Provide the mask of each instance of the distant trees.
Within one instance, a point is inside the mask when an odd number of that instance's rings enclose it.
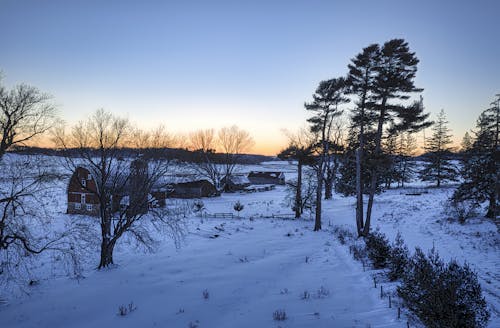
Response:
[[[0,84],[0,160],[7,150],[16,145],[24,145],[31,140],[49,130],[54,124],[56,120],[56,107],[50,103],[51,97],[32,86],[21,84],[17,85],[9,91],[4,85]]]
[[[226,176],[228,180],[232,176],[244,153],[250,150],[254,143],[253,139],[248,132],[233,125],[233,126],[221,128],[217,133],[214,129],[210,129],[200,130],[193,132],[189,135],[190,143],[190,147],[198,156],[192,167],[199,175],[208,179],[215,187],[219,195],[222,191],[221,180]]]
[[[449,156],[452,150],[452,148],[448,145],[452,144],[452,136],[447,125],[448,123],[444,110],[441,110],[433,127],[433,135],[426,142],[426,146],[425,146],[427,162],[423,170],[420,172],[420,176],[423,181],[432,181],[436,182],[436,186],[440,187],[442,182],[449,181],[456,181],[458,173],[456,166],[450,161]]]
[[[99,214],[101,233],[100,261],[98,268],[105,268],[114,263],[113,255],[115,246],[120,238],[126,233],[134,237],[141,245],[151,250],[155,242],[150,232],[152,228],[161,229],[170,234],[176,242],[182,234],[182,222],[177,218],[170,215],[166,210],[152,207],[154,200],[148,194],[153,186],[163,183],[162,178],[168,171],[169,162],[161,158],[149,158],[147,153],[139,153],[136,161],[123,159],[120,154],[121,147],[132,143],[130,132],[131,126],[127,120],[100,109],[95,112],[88,120],[79,122],[73,126],[70,133],[66,134],[62,127],[57,131],[55,139],[57,146],[64,151],[68,152],[65,162],[68,169],[72,171],[81,166],[87,168],[93,176],[97,184],[95,190],[87,188],[88,192],[93,194],[99,201]],[[168,146],[166,142],[162,137],[156,138],[146,133],[141,137],[144,149]],[[113,198],[119,195],[124,195],[128,185],[133,190],[128,194],[129,198],[116,213],[113,209]],[[78,157],[69,155],[76,153]]]
[[[309,103],[305,103],[305,108],[314,115],[308,119],[311,132],[318,135],[317,160],[316,168],[317,172],[317,182],[316,199],[315,220],[314,231],[321,230],[321,206],[323,182],[326,166],[327,157],[331,150],[331,137],[334,127],[334,120],[340,116],[343,112],[340,106],[350,100],[345,96],[346,86],[346,82],[344,78],[336,78],[321,82],[313,95],[313,101]]]
[[[465,154],[461,174],[463,181],[452,196],[452,200],[456,202],[473,201],[477,207],[484,202],[488,202],[486,217],[493,218],[497,218],[500,198],[500,156],[499,141],[500,119],[500,95],[499,93],[491,104],[491,107],[482,112],[477,121],[474,141]]]

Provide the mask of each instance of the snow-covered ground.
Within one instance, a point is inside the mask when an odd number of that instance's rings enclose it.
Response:
[[[396,309],[388,308],[387,299],[380,299],[378,290],[374,288],[370,271],[364,271],[361,263],[353,260],[346,246],[340,245],[330,232],[336,224],[354,230],[354,198],[334,195],[334,200],[324,201],[323,232],[312,232],[313,222],[308,220],[285,220],[269,218],[274,214],[293,213],[284,203],[285,193],[283,186],[275,190],[248,194],[226,194],[218,198],[203,199],[206,213],[234,213],[233,206],[238,199],[244,206],[240,219],[224,219],[202,218],[196,213],[187,218],[188,233],[179,250],[166,238],[155,253],[142,253],[126,242],[118,244],[115,256],[116,268],[98,271],[94,269],[98,261],[97,247],[88,251],[83,280],[71,279],[47,269],[50,265],[39,262],[36,271],[40,284],[25,288],[29,295],[14,293],[7,297],[7,304],[0,305],[1,327],[98,327],[105,326],[134,327],[392,327],[406,327],[405,317],[398,321]],[[468,261],[477,272],[492,313],[490,327],[500,327],[500,269],[499,234],[496,226],[489,221],[474,220],[463,225],[447,220],[441,209],[452,188],[440,188],[418,196],[407,196],[402,189],[389,190],[375,198],[373,227],[378,227],[392,240],[399,230],[410,248],[417,246],[426,249],[435,246],[444,258]],[[60,190],[51,190],[56,220],[89,220],[83,217],[73,217],[65,214],[64,182]],[[245,167],[242,171],[259,170],[285,170],[288,178],[294,175],[293,166],[285,162],[270,162],[260,166]],[[118,316],[118,306],[131,304],[135,310],[125,316]],[[285,310],[287,319],[283,321],[273,320],[275,310]]]

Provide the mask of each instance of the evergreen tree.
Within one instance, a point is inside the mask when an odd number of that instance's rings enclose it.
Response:
[[[356,127],[354,124],[349,128],[346,147],[342,156],[341,163],[339,170],[339,175],[336,180],[335,190],[345,196],[357,195],[356,177],[357,176],[356,167],[356,158],[360,148],[359,143],[359,127]],[[374,140],[374,133],[364,132],[364,148],[363,155],[360,159],[361,176],[360,181],[362,185],[360,189],[364,194],[368,193],[371,179],[371,172],[374,170],[373,165],[376,161],[373,161]],[[377,192],[382,192],[382,179],[380,178],[378,185]]]
[[[469,133],[467,132],[466,132],[462,140],[461,145],[461,152],[465,153],[466,152],[471,149],[473,144],[473,140]]]
[[[423,181],[435,181],[437,187],[440,187],[442,182],[451,181],[457,181],[458,172],[456,166],[450,161],[449,156],[452,150],[452,149],[449,145],[452,143],[450,131],[444,110],[441,110],[433,127],[433,133],[432,137],[428,139],[425,147],[427,162],[424,167],[424,169],[420,172],[420,176]]]
[[[369,109],[371,114],[375,116],[377,121],[376,126],[374,157],[375,164],[371,177],[367,210],[363,231],[364,236],[369,234],[372,208],[379,178],[385,167],[381,165],[384,160],[382,145],[383,135],[386,123],[390,123],[392,128],[397,131],[410,131],[415,132],[429,125],[421,100],[413,103],[408,106],[402,101],[410,99],[410,94],[422,91],[414,86],[414,79],[416,75],[418,60],[414,52],[410,51],[408,43],[402,39],[393,39],[385,43],[380,49],[380,56],[377,64],[372,94],[373,104]]]
[[[496,218],[498,213],[500,186],[499,182],[500,166],[499,140],[500,112],[500,95],[497,95],[496,100],[492,103],[492,107],[484,111],[480,116],[476,124],[475,140],[466,155],[461,173],[464,182],[459,186],[452,197],[452,200],[459,201],[472,200],[479,204],[484,202],[488,202],[488,208],[486,216],[492,218]]]
[[[312,103],[305,103],[305,108],[314,114],[308,120],[311,132],[318,135],[319,143],[316,170],[317,168],[317,181],[316,204],[315,222],[314,231],[321,230],[321,204],[323,183],[325,168],[326,157],[329,153],[330,139],[334,125],[334,120],[343,113],[339,106],[350,101],[345,96],[346,86],[346,82],[344,78],[336,78],[329,80],[320,82],[313,97]]]
[[[364,223],[363,212],[363,193],[366,189],[364,177],[366,178],[364,161],[365,153],[365,134],[373,124],[375,119],[374,114],[366,110],[374,105],[371,96],[374,87],[376,74],[376,69],[380,60],[380,48],[378,44],[373,44],[363,49],[364,50],[354,58],[348,66],[349,71],[348,76],[349,93],[353,94],[357,96],[356,106],[353,111],[352,121],[359,129],[357,144],[357,148],[352,148],[346,152],[345,160],[350,161],[354,158],[355,176],[355,189],[357,198],[356,211],[356,220],[358,235],[362,235]],[[344,165],[344,174],[341,175],[344,181],[343,186],[349,186],[348,182],[352,176],[348,172],[349,168]],[[350,146],[355,144],[351,141]]]

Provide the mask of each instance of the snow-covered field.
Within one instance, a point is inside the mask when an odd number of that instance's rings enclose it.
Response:
[[[202,200],[208,213],[234,212],[233,205],[238,199],[244,206],[240,219],[225,219],[202,218],[196,213],[187,218],[188,233],[179,250],[166,237],[155,253],[142,253],[126,242],[118,244],[114,259],[118,267],[99,271],[94,269],[98,261],[97,249],[90,249],[84,265],[84,279],[71,279],[47,269],[50,265],[40,262],[35,270],[40,283],[23,289],[30,295],[15,293],[7,295],[7,303],[0,306],[0,321],[4,327],[259,327],[406,327],[406,317],[398,320],[396,308],[388,308],[387,299],[380,299],[378,289],[373,288],[372,271],[363,269],[362,264],[353,260],[346,246],[340,245],[331,232],[336,224],[354,230],[354,198],[334,195],[334,200],[324,201],[323,232],[312,232],[313,222],[308,220],[295,221],[269,218],[274,214],[292,213],[284,204],[285,192],[283,186],[271,191],[248,194],[226,194],[221,197]],[[442,212],[443,203],[452,192],[452,188],[440,188],[418,196],[407,196],[402,189],[390,190],[376,197],[373,224],[392,239],[399,230],[410,248],[417,246],[427,250],[435,246],[444,258],[469,262],[477,272],[492,313],[490,327],[500,327],[500,240],[497,228],[493,223],[477,219],[463,225],[448,220]],[[64,181],[59,189],[51,190],[56,220],[89,220],[81,217],[76,218],[65,214]],[[294,176],[293,166],[280,162],[243,168],[243,170],[281,170],[287,172],[287,178]],[[131,304],[134,311],[124,316],[118,316],[119,306]],[[273,320],[275,310],[285,310],[287,319],[283,321]]]

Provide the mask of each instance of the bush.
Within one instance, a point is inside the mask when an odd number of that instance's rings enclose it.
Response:
[[[391,246],[387,265],[389,269],[388,276],[389,280],[392,281],[402,279],[408,263],[409,251],[403,239],[398,231],[395,241]]]
[[[192,205],[192,208],[193,212],[197,213],[203,211],[205,209],[205,205],[203,201],[201,200],[195,200]]]
[[[120,305],[118,309],[118,315],[121,316],[125,316],[129,314],[137,309],[137,305],[136,307],[133,302],[132,302],[127,305]]]
[[[410,258],[401,285],[397,290],[405,305],[428,327],[466,327],[475,328],[486,327],[490,314],[487,308],[476,273],[466,264],[462,266],[454,260],[446,264],[440,259],[438,254],[434,249],[426,256],[421,249],[417,248],[414,255]]]
[[[367,258],[367,253],[366,246],[361,244],[355,244],[357,243],[350,245],[349,249],[354,259],[362,262],[365,263],[365,259]]]
[[[273,312],[273,319],[276,321],[283,321],[287,319],[287,316],[285,311],[283,310],[277,310]]]
[[[444,211],[447,215],[451,216],[452,219],[456,219],[459,223],[464,224],[468,218],[469,219],[478,215],[477,210],[479,206],[475,201],[469,200],[459,200],[452,198],[446,203]]]
[[[377,230],[368,235],[365,240],[368,256],[372,262],[375,269],[386,268],[388,260],[390,253],[390,247],[389,242],[384,234]]]
[[[355,239],[355,238],[352,232],[346,229],[336,226],[333,231],[333,232],[337,237],[339,241],[342,245],[346,244],[347,242]]]

